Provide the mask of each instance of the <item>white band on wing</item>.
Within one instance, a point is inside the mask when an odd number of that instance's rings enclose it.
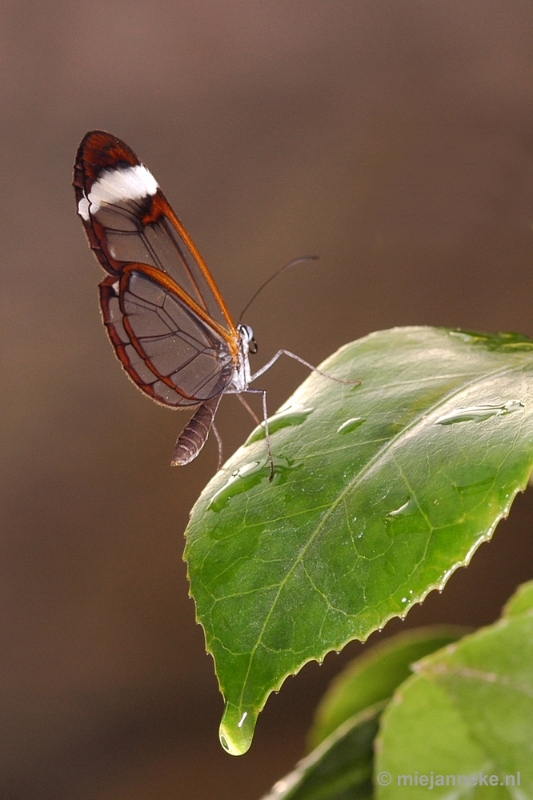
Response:
[[[78,212],[84,220],[89,221],[89,212],[96,213],[102,205],[108,205],[116,202],[141,199],[147,196],[155,194],[159,188],[157,182],[151,173],[143,164],[134,166],[103,171],[94,183],[88,196],[80,199],[78,206]]]

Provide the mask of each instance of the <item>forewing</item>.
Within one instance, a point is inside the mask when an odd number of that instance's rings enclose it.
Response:
[[[100,284],[101,306],[105,325],[118,357],[132,380],[146,393],[159,402],[173,407],[197,405],[223,392],[231,381],[238,359],[238,335],[212,278],[200,255],[151,174],[128,146],[108,133],[95,131],[86,135],[79,148],[74,171],[74,181],[78,212],[83,222],[91,247],[109,277]]]
[[[126,265],[136,263],[151,265],[171,276],[189,297],[203,309],[214,322],[224,328],[230,338],[238,339],[234,325],[210,273],[184,227],[171,208],[153,176],[125,143],[108,133],[94,130],[84,137],[78,150],[74,171],[74,181],[79,215],[82,219],[90,244],[102,266],[111,275],[119,276]]]

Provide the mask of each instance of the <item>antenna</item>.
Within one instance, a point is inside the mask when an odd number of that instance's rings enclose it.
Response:
[[[269,278],[262,283],[245,306],[239,317],[239,323],[240,323],[245,313],[253,302],[264,288],[283,272],[299,263],[307,261],[316,261],[320,257],[312,255],[314,256],[305,256],[294,259],[275,271]]]

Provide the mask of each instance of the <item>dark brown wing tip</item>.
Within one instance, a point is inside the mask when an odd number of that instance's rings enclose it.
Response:
[[[87,133],[83,138],[78,148],[74,168],[74,176],[73,185],[87,193],[94,181],[102,171],[122,166],[135,166],[141,163],[133,151],[121,140],[108,132],[100,130],[94,130]]]

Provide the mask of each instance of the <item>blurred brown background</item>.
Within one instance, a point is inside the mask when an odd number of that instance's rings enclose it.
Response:
[[[293,257],[318,252],[321,261],[292,269],[264,292],[247,315],[261,346],[256,365],[284,346],[316,364],[342,344],[377,329],[399,325],[426,324],[533,333],[533,13],[530,0],[321,0],[127,0],[48,0],[44,3],[3,0],[0,10],[2,292],[0,302],[4,355],[2,373],[3,475],[0,596],[0,796],[5,800],[256,799],[300,757],[313,708],[332,675],[361,648],[355,643],[320,667],[311,663],[268,702],[250,753],[239,759],[224,754],[216,738],[222,703],[187,592],[182,536],[191,505],[217,465],[214,442],[185,470],[168,467],[174,439],[187,416],[169,413],[136,393],[115,360],[99,320],[96,285],[101,276],[75,214],[70,172],[77,144],[86,130],[104,127],[127,141],[152,170],[201,249],[235,316],[264,277]],[[517,582],[531,577],[533,500],[526,493],[468,569],[456,572],[442,596],[435,593],[409,616],[405,626],[432,620],[481,624],[492,621]],[[250,421],[234,398],[225,398],[218,419],[228,456],[250,431]],[[265,377],[272,412],[306,374],[298,365],[286,361]],[[392,622],[383,635],[402,627]]]

